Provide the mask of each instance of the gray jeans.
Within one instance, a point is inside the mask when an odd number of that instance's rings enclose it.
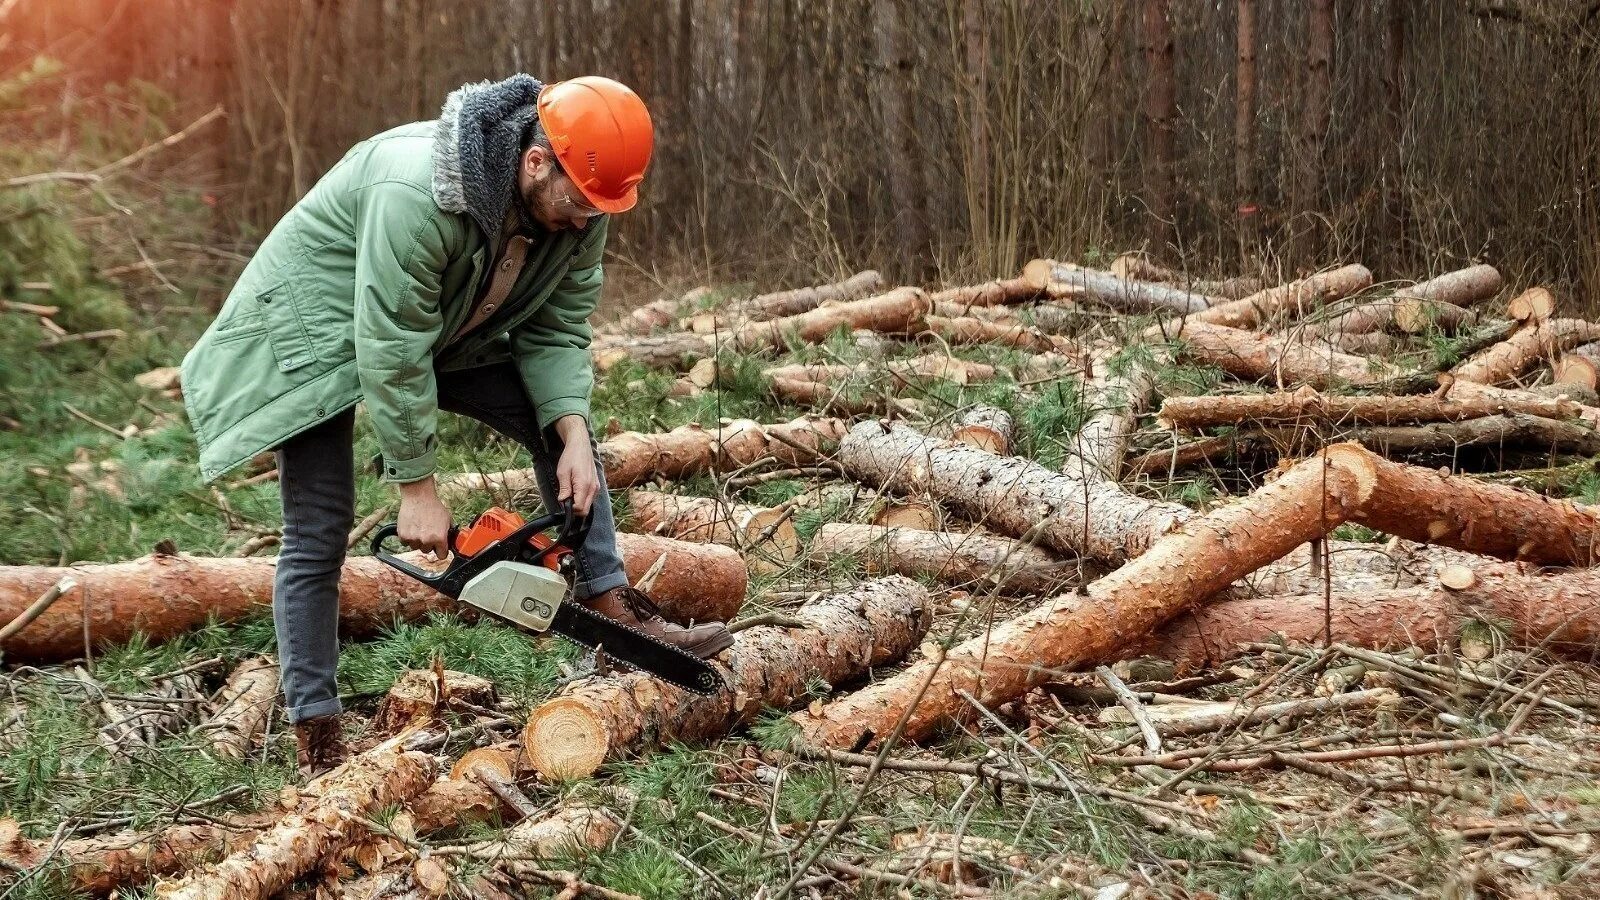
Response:
[[[335,678],[338,658],[338,583],[355,511],[355,483],[352,447],[355,415],[353,408],[285,442],[277,450],[284,524],[274,583],[273,610],[282,685],[288,718],[291,723],[342,711]],[[555,509],[556,477],[554,463],[562,445],[552,429],[541,430],[516,368],[509,364],[436,374],[439,408],[479,420],[525,446],[531,454],[545,508]],[[578,556],[576,594],[580,599],[627,584],[617,546],[611,506],[602,471],[600,490],[591,510],[591,530]]]

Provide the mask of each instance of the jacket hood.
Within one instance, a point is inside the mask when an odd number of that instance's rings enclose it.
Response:
[[[491,245],[498,244],[499,231],[513,200],[523,131],[536,115],[536,101],[545,85],[529,75],[519,74],[498,82],[483,81],[464,85],[449,94],[443,106],[435,139],[432,191],[436,204],[445,211],[467,215],[481,228]]]

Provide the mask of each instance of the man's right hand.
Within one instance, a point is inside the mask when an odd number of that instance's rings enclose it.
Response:
[[[402,543],[415,550],[430,551],[441,561],[450,554],[449,533],[452,524],[450,511],[437,496],[434,476],[430,476],[423,479],[398,485],[402,497],[397,526],[398,536]]]

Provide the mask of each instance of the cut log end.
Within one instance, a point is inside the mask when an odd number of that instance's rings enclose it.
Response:
[[[940,530],[940,525],[938,511],[930,504],[919,502],[907,502],[903,503],[887,503],[873,517],[870,524],[888,528],[905,528],[929,531]]]
[[[1009,455],[1010,450],[1007,437],[995,429],[980,425],[967,425],[956,429],[952,434],[953,440],[996,455]]]
[[[1544,321],[1552,317],[1555,309],[1555,300],[1550,291],[1542,287],[1535,287],[1512,299],[1508,305],[1508,314],[1511,319],[1528,324],[1533,324]]]
[[[566,698],[557,698],[542,705],[531,714],[523,732],[523,755],[532,768],[549,778],[564,780],[583,778],[593,774],[605,761],[609,747],[609,738],[605,724],[585,704]]]
[[[1449,565],[1442,568],[1438,574],[1439,583],[1445,588],[1456,591],[1469,590],[1479,582],[1476,574],[1470,567],[1458,565]]]
[[[514,780],[516,766],[511,754],[498,748],[486,747],[472,750],[460,758],[451,769],[450,779],[467,780],[480,777],[480,773],[486,773],[488,777],[501,779],[508,782]]]
[[[1043,290],[1049,285],[1055,262],[1048,259],[1033,259],[1025,265],[1022,272],[1022,278],[1036,290]]]
[[[1600,386],[1600,366],[1586,357],[1569,354],[1562,357],[1554,368],[1554,379],[1557,384],[1574,385],[1593,390]]]

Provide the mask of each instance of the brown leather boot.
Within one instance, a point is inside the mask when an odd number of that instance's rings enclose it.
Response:
[[[582,603],[592,610],[702,658],[710,658],[733,644],[733,636],[722,623],[707,623],[690,627],[681,626],[661,618],[658,608],[644,592],[630,586],[622,586],[586,599]]]
[[[345,762],[349,757],[349,751],[343,740],[341,726],[338,715],[326,715],[295,723],[294,728],[297,745],[297,761],[301,778],[311,779]]]

